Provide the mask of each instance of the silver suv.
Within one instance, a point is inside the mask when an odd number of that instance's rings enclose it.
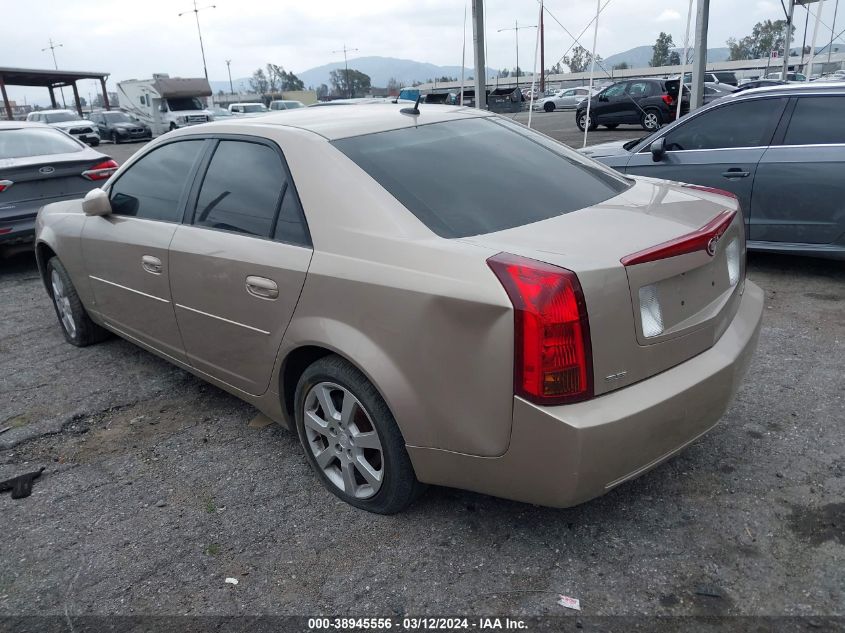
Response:
[[[97,146],[101,142],[97,126],[89,120],[84,119],[74,112],[66,109],[57,109],[55,110],[43,110],[29,113],[26,120],[31,121],[45,123],[62,130],[80,140],[92,146]]]

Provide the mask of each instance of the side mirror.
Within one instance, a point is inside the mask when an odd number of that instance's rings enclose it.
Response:
[[[104,216],[110,214],[112,210],[108,194],[100,188],[95,188],[88,192],[83,199],[82,207],[85,214],[89,216]]]
[[[662,138],[657,139],[650,145],[650,149],[652,156],[653,162],[659,162],[663,160],[665,156],[665,138],[661,137]]]
[[[166,113],[168,110],[166,105],[165,104],[161,104],[159,107],[159,111],[163,113]]]

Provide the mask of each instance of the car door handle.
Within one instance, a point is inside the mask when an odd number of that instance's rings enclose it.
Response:
[[[249,293],[259,298],[273,300],[279,297],[278,285],[273,280],[257,276],[248,276],[246,279],[246,288]]]
[[[158,275],[162,273],[162,263],[160,259],[156,257],[148,255],[144,255],[141,259],[143,269],[149,273]]]
[[[723,177],[731,179],[736,178],[744,178],[750,175],[750,171],[745,171],[741,168],[731,168],[721,174]]]

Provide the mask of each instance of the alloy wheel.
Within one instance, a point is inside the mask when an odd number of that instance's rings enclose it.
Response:
[[[73,338],[76,334],[76,325],[73,317],[69,297],[68,299],[64,285],[56,270],[53,270],[51,274],[51,280],[53,296],[59,315],[62,324],[69,336]]]
[[[655,112],[647,112],[644,116],[643,122],[644,126],[647,130],[656,130],[659,126],[658,118]]]
[[[384,482],[385,464],[383,449],[377,430],[364,406],[349,390],[335,383],[321,382],[311,387],[304,400],[303,419],[307,445],[317,464],[329,481],[345,494],[360,499],[366,499],[376,495]]]

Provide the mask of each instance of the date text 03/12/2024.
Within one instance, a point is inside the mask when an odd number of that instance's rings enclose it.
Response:
[[[527,630],[527,624],[519,619],[500,617],[463,618],[459,617],[413,617],[391,618],[309,618],[307,625],[309,630],[346,630],[357,631],[366,630],[375,632],[396,630],[401,631],[431,630],[446,631],[473,630],[480,631],[513,630]]]

